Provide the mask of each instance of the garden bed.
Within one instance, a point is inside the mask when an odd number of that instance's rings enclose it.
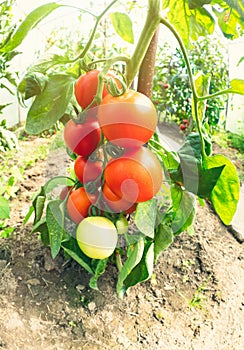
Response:
[[[174,243],[163,252],[156,265],[153,277],[148,281],[130,289],[123,300],[118,299],[115,288],[117,272],[113,265],[109,265],[108,269],[99,280],[99,291],[88,288],[89,274],[73,261],[68,261],[61,255],[53,261],[50,256],[50,251],[42,246],[37,234],[30,234],[32,226],[31,222],[23,226],[23,220],[28,210],[32,195],[49,177],[60,174],[67,164],[68,160],[64,158],[64,148],[57,148],[50,151],[47,160],[36,159],[27,166],[15,198],[11,202],[11,218],[7,225],[16,228],[11,238],[0,239],[0,349],[8,350],[19,349],[59,349],[77,349],[102,350],[107,349],[182,350],[197,349],[206,350],[241,350],[243,346],[244,302],[243,298],[244,280],[243,270],[244,266],[243,246],[237,242],[208,206],[198,208],[194,237],[184,233],[176,237]],[[35,148],[50,142],[46,139],[33,139],[21,142],[19,151],[11,162],[19,162],[19,158],[24,157]]]

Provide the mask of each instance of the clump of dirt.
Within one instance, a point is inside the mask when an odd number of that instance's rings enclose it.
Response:
[[[243,346],[244,302],[243,298],[244,286],[244,263],[243,246],[236,241],[207,205],[198,209],[194,236],[189,236],[186,232],[176,237],[173,244],[163,252],[156,264],[153,277],[148,281],[130,289],[123,300],[118,299],[115,290],[117,274],[116,268],[111,264],[99,281],[99,290],[91,290],[88,286],[89,274],[73,261],[68,261],[60,254],[53,262],[49,249],[44,247],[38,238],[38,234],[30,234],[32,224],[23,225],[23,219],[29,208],[32,195],[49,176],[57,175],[63,169],[64,151],[55,149],[55,157],[49,157],[47,161],[38,161],[35,166],[27,170],[16,199],[11,202],[13,216],[8,224],[16,228],[10,239],[0,239],[0,349],[9,350],[17,349],[36,350],[45,348],[49,350],[76,349],[102,350],[106,349],[181,350],[241,350]]]

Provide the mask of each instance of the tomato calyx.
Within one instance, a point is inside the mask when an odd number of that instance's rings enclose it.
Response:
[[[107,142],[105,145],[105,151],[110,157],[114,158],[118,158],[124,154],[125,150],[124,148],[110,142]]]

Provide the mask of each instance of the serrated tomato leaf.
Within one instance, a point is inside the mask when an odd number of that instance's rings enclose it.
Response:
[[[20,45],[27,35],[29,31],[37,26],[39,22],[45,18],[47,16],[53,11],[63,5],[55,3],[56,2],[52,2],[41,6],[35,9],[30,13],[28,14],[24,20],[12,35],[8,41],[7,41],[6,45],[1,48],[1,51],[6,52],[14,50],[16,47]]]
[[[27,74],[18,85],[18,90],[22,95],[25,100],[37,95],[40,95],[44,89],[48,78],[44,75],[38,72],[32,72],[34,73]]]
[[[174,237],[171,227],[161,224],[160,224],[155,234],[154,251],[154,260],[156,261],[162,251],[169,247],[169,246],[173,241]]]
[[[92,259],[95,260],[95,269],[93,264],[92,263],[94,271],[94,275],[90,278],[89,284],[90,288],[98,290],[98,286],[97,283],[98,279],[105,271],[107,266],[108,258],[102,260],[98,260]]]
[[[124,289],[126,290],[130,287],[147,280],[151,277],[153,272],[154,258],[154,243],[151,241],[145,244],[145,246],[142,258],[139,263],[138,263],[127,277],[124,282]]]
[[[31,134],[38,134],[45,130],[51,128],[62,116],[65,112],[71,99],[73,91],[74,78],[72,76],[64,74],[56,74],[50,76],[42,93],[36,97],[28,112],[26,123],[26,131]]]
[[[118,277],[116,288],[117,293],[120,298],[123,298],[127,288],[124,284],[124,282],[127,277],[131,272],[136,265],[140,262],[143,255],[144,247],[144,242],[143,238],[141,238],[134,244],[128,247],[128,257],[124,264],[123,265]]]
[[[138,203],[135,215],[135,223],[138,229],[145,235],[149,237],[154,238],[154,231],[157,214],[157,200],[158,199],[154,198],[152,199],[145,202],[139,203]]]
[[[71,237],[69,241],[63,242],[62,243],[62,247],[67,254],[80,265],[88,272],[93,275],[95,273],[94,272],[91,266],[92,260],[92,259],[86,256],[81,250],[78,245],[77,240],[72,237]]]
[[[171,189],[171,193],[173,209],[172,227],[172,231],[175,236],[182,232],[188,227],[192,224],[195,217],[196,197],[191,193],[184,190],[180,187],[172,184]]]
[[[46,220],[49,233],[49,239],[51,251],[52,258],[54,259],[58,254],[60,250],[61,244],[65,229],[64,228],[64,214],[61,208],[62,201],[58,200],[53,200],[48,203],[46,213]]]
[[[111,13],[110,16],[113,26],[117,34],[124,40],[129,43],[133,44],[134,42],[134,37],[132,25],[132,22],[129,16],[125,13],[117,12],[113,12],[115,13]]]
[[[225,225],[229,225],[231,222],[236,210],[239,199],[240,191],[240,181],[235,167],[229,159],[222,155],[216,155],[207,158],[205,167],[206,166],[209,170],[217,166],[224,167],[211,193],[210,198],[214,208],[216,212],[222,221]]]

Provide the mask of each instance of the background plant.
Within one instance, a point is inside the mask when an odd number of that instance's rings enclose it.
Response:
[[[178,124],[182,124],[184,120],[188,120],[192,125],[192,94],[187,72],[187,68],[182,53],[178,47],[173,51],[169,44],[165,43],[162,47],[159,47],[155,69],[153,92],[153,101],[159,112],[161,121],[175,122]],[[195,41],[192,42],[188,51],[188,56],[194,73],[202,72],[203,76],[209,76],[210,81],[209,88],[209,93],[211,94],[227,88],[229,83],[228,68],[228,57],[226,49],[220,38],[215,35],[214,36],[200,37]],[[208,100],[203,121],[203,124],[207,124],[211,132],[224,126],[227,96],[223,95],[215,99]],[[193,124],[191,129],[196,129]]]

